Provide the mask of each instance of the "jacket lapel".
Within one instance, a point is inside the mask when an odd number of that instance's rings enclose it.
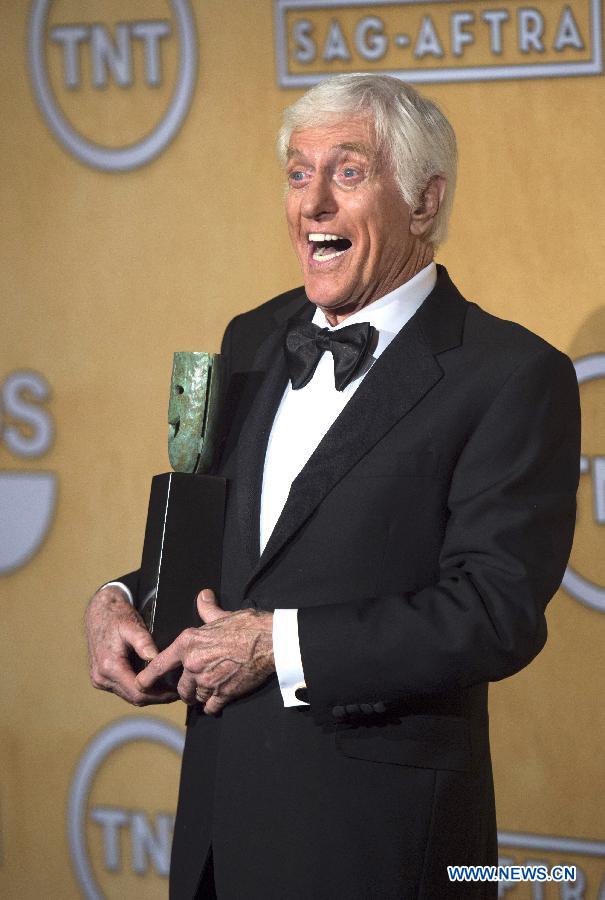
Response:
[[[255,396],[248,401],[249,411],[238,441],[237,460],[237,476],[235,480],[236,505],[245,551],[251,567],[258,563],[260,539],[260,502],[265,455],[272,424],[288,380],[288,376],[283,349],[286,328],[289,321],[296,318],[311,319],[315,308],[302,295],[276,313],[277,327],[259,346],[249,379],[256,388]]]
[[[286,503],[262,555],[258,559],[260,499],[265,451],[273,419],[287,381],[283,352],[279,352],[280,363],[270,368],[264,391],[259,394],[259,419],[262,431],[254,430],[255,442],[246,454],[246,464],[255,466],[255,478],[248,482],[254,495],[247,499],[246,512],[255,544],[257,561],[247,582],[246,590],[305,522],[328,493],[347,473],[398,421],[410,411],[442,377],[443,371],[436,358],[437,354],[461,343],[466,303],[450,281],[444,269],[439,267],[438,281],[433,291],[416,314],[399,333],[365,377],[358,389],[330,428],[293,483]],[[279,330],[279,340],[283,342],[283,329]]]

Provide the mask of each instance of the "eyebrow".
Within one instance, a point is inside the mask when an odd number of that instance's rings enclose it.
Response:
[[[361,142],[346,142],[336,146],[334,149],[339,149],[341,150],[355,152],[365,156],[369,159],[372,159],[375,155],[375,151],[367,145]]]
[[[330,147],[330,151],[345,151],[357,153],[364,156],[369,160],[375,159],[376,152],[369,146],[361,142],[344,142]],[[297,157],[303,159],[305,158],[303,153],[295,147],[289,146],[287,150],[287,160]]]

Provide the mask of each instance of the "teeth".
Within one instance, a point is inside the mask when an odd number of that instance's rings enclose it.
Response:
[[[336,257],[342,254],[347,251],[341,250],[329,250],[328,248],[320,247],[312,253],[312,258],[317,261],[326,261]]]
[[[335,234],[311,233],[308,236],[308,241],[313,242],[322,242],[331,241],[341,240],[345,239]]]

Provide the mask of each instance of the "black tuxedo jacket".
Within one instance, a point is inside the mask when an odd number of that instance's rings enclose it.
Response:
[[[542,647],[546,637],[544,608],[561,581],[571,545],[579,467],[578,387],[570,359],[520,326],[495,318],[462,298],[441,266],[434,291],[381,356],[291,486],[288,500],[264,552],[259,556],[259,504],[266,442],[287,378],[282,347],[286,323],[294,316],[312,317],[313,308],[299,288],[231,321],[222,344],[230,371],[229,422],[220,468],[229,480],[221,601],[226,609],[299,607],[299,632],[310,707],[284,708],[275,677],[257,692],[228,706],[217,720],[194,708],[189,715],[173,853],[171,888],[173,898],[193,898],[209,845],[212,849],[219,900],[355,900],[496,897],[495,884],[449,884],[446,865],[496,863],[495,815],[488,738],[487,683],[518,672]]]

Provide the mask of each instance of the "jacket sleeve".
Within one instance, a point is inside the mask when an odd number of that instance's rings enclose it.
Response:
[[[317,711],[346,703],[400,701],[419,695],[431,695],[504,678],[520,670],[540,651],[546,639],[545,607],[561,582],[571,547],[575,518],[575,497],[579,475],[580,429],[578,388],[573,366],[567,357],[549,347],[522,363],[505,381],[467,441],[454,469],[448,496],[448,523],[440,556],[439,581],[415,593],[373,597],[349,603],[311,607],[298,610],[301,653],[310,702]]]

